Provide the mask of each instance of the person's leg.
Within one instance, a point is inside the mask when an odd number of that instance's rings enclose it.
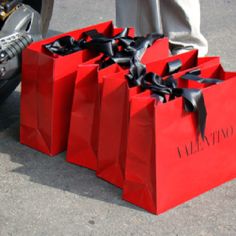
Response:
[[[208,53],[208,45],[206,40],[200,31],[200,5],[199,0],[160,0],[160,6],[159,4],[159,0],[116,0],[116,7],[117,25],[122,27],[129,26],[135,26],[137,33],[142,35],[147,33],[154,32],[162,33],[162,30],[160,16],[160,8],[161,10],[162,22],[164,34],[170,38],[172,53],[175,54],[183,52],[192,48],[198,48],[200,57]]]
[[[160,5],[161,7],[162,21],[164,33],[167,37],[168,35],[171,45],[172,53],[177,54],[183,52],[192,48],[196,48],[199,49],[199,55],[202,56],[206,55],[208,51],[208,45],[207,41],[201,33],[200,30],[200,4],[199,0],[161,0]]]
[[[160,11],[159,0],[116,0],[116,23],[118,27],[135,27],[137,36],[138,35],[145,35],[145,34],[153,32],[162,33],[160,14]]]

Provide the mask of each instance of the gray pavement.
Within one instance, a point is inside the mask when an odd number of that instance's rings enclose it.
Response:
[[[121,200],[121,190],[97,178],[93,172],[64,162],[65,154],[61,154],[55,158],[51,158],[19,144],[19,112],[20,86],[14,93],[0,108],[0,235],[20,235],[24,236],[33,235],[57,235],[150,235],[197,236],[201,235],[212,236],[236,236],[236,181],[232,181],[159,216],[155,216],[146,212],[141,209]],[[216,0],[202,1],[202,30],[210,42],[210,55],[220,55],[226,69],[236,71],[236,24],[236,0]],[[53,17],[50,27],[50,35],[114,18],[114,0],[70,0],[66,1],[56,0]]]

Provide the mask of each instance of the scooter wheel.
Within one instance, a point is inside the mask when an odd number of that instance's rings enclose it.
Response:
[[[45,37],[48,30],[49,25],[52,14],[53,7],[54,3],[54,0],[43,0],[39,1],[31,0],[25,0],[24,3],[29,5],[40,13],[42,18],[42,35]],[[8,80],[1,82],[0,80],[0,104],[3,103],[16,88],[19,85],[20,81],[20,73],[9,80]]]

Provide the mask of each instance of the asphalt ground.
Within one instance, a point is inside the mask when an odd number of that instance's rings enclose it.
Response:
[[[64,161],[65,153],[59,155],[55,158],[50,158],[19,143],[19,109],[20,85],[9,99],[0,107],[0,235],[20,235],[24,236],[33,235],[53,235],[57,236],[64,235],[138,235],[196,236],[202,235],[209,236],[236,236],[236,180],[229,182],[159,216],[155,216],[141,209],[121,200],[121,190],[97,178],[92,171],[69,164]],[[202,1],[202,31],[208,39],[210,48],[209,55],[221,55],[222,63],[227,70],[236,70],[236,24],[236,0],[216,0]],[[53,16],[50,27],[49,35],[51,35],[115,18],[114,0],[70,0],[66,1],[56,0]],[[232,94],[236,90],[232,88]]]

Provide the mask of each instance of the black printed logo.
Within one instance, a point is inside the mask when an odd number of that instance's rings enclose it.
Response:
[[[200,139],[199,139],[195,141],[191,141],[182,145],[178,146],[177,149],[178,156],[179,158],[188,157],[195,154],[205,150],[206,149],[213,146],[217,145],[225,140],[230,138],[234,136],[234,128],[235,127],[231,126],[226,128],[221,128],[210,133],[206,135],[204,141]]]

